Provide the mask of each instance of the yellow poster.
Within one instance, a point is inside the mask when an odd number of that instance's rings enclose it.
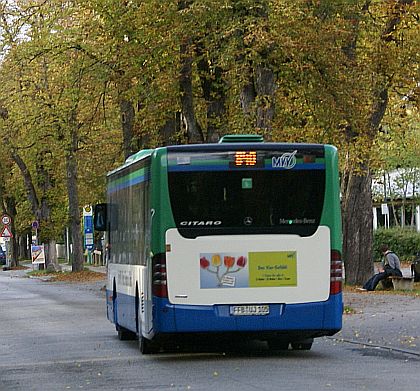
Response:
[[[297,260],[296,251],[280,251],[276,252],[249,252],[249,287],[267,287],[290,286],[297,286]]]

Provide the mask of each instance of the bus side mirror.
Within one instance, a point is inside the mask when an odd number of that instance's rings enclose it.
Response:
[[[94,229],[98,231],[107,231],[107,204],[103,203],[104,204],[98,204],[94,206],[94,216],[93,220],[94,224]]]

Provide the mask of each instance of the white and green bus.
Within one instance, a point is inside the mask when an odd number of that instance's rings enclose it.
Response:
[[[342,289],[341,228],[337,150],[332,145],[265,143],[259,135],[227,135],[216,144],[178,145],[140,151],[126,160],[125,164],[108,174],[107,204],[97,205],[94,218],[96,229],[106,230],[108,255],[107,316],[114,323],[121,339],[138,338],[142,354],[156,352],[173,340],[182,341],[186,338],[241,338],[266,340],[271,349],[310,349],[315,337],[336,334],[342,327]]]

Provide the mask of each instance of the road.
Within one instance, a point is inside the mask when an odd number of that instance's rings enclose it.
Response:
[[[393,346],[380,338],[373,340],[366,329],[371,327],[371,321],[381,324],[385,320],[371,314],[375,309],[374,302],[364,303],[373,296],[354,296],[354,305],[364,309],[354,315],[346,315],[343,331],[335,338],[323,338],[316,340],[311,351],[292,351],[270,352],[264,343],[254,343],[228,351],[220,346],[220,351],[212,352],[204,349],[191,351],[144,356],[139,353],[136,341],[119,341],[113,326],[105,317],[104,292],[100,290],[103,283],[87,284],[71,284],[46,282],[35,279],[12,277],[14,272],[0,272],[0,390],[162,390],[291,390],[295,391],[309,388],[313,390],[394,390],[398,388],[405,391],[418,390],[417,375],[420,362],[420,349],[396,341],[398,350],[388,349]],[[403,321],[395,318],[394,324],[401,334],[406,329],[397,325]],[[411,345],[415,345],[418,326],[411,333],[415,338],[411,340]]]

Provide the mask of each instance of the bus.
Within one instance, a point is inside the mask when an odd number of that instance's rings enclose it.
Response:
[[[267,343],[269,349],[311,349],[314,338],[335,335],[342,327],[342,291],[341,228],[337,148],[331,145],[279,143],[265,142],[259,135],[225,135],[217,144],[177,145],[143,150],[129,157],[122,166],[107,175],[107,202],[95,206],[94,222],[96,230],[105,230],[108,266],[106,294],[107,318],[114,323],[120,339],[138,339],[142,354],[156,353],[173,341],[225,339],[259,339]]]

